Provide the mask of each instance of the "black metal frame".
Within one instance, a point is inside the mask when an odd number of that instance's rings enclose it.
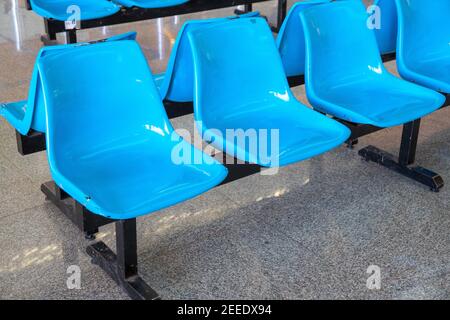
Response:
[[[79,29],[66,29],[64,21],[44,18],[45,31],[46,35],[40,38],[46,44],[54,44],[57,33],[66,33],[67,43],[77,43],[77,38],[76,31],[80,30],[140,21],[152,19],[193,13],[243,5],[245,6],[243,11],[238,11],[238,13],[243,13],[251,11],[253,3],[263,2],[271,0],[192,0],[187,3],[171,7],[151,9],[147,9],[134,7],[130,8],[123,8],[115,14],[107,17],[89,20],[84,20],[80,22]],[[275,29],[278,30],[285,17],[286,11],[286,0],[278,0],[279,4],[282,8],[278,10],[278,21]]]

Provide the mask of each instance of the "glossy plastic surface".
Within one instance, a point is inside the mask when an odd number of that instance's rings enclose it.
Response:
[[[102,42],[95,46],[79,46],[72,51],[43,57],[38,65],[47,107],[47,148],[50,170],[54,180],[64,190],[93,213],[115,219],[126,219],[150,213],[193,197],[219,184],[227,174],[226,168],[185,141],[174,132],[166,114],[146,60],[136,41]],[[199,164],[178,164],[173,154],[178,147],[190,152],[189,162],[199,158],[207,159]],[[72,79],[66,76],[73,73]]]
[[[291,8],[284,21],[277,36],[277,46],[281,56],[285,72],[287,76],[295,76],[304,75],[305,59],[305,47],[303,29],[299,15],[301,11],[312,6],[330,2],[330,0],[309,0],[295,3]]]
[[[134,7],[132,6],[143,8],[157,8],[173,6],[179,5],[187,2],[190,0],[115,0],[115,2],[120,4],[126,7]]]
[[[444,93],[450,93],[450,1],[446,0],[434,0],[430,1],[420,0],[397,0],[396,3],[398,8],[399,18],[399,29],[397,53],[397,63],[399,72],[403,78]]]
[[[81,16],[79,20],[87,20],[105,17],[111,15],[112,15],[120,10],[120,6],[119,6],[113,2],[106,0],[34,0],[30,0],[32,10],[39,15],[45,18],[66,21],[73,15],[72,11],[67,12],[69,7],[75,5],[79,7]]]
[[[206,27],[213,24],[221,23],[230,19],[238,19],[259,16],[259,12],[251,12],[249,13],[231,17],[195,20],[187,21],[182,27],[178,34],[170,56],[165,74],[156,75],[155,80],[157,85],[160,90],[162,98],[176,102],[193,102],[193,86],[194,78],[193,71],[192,52],[187,35],[188,31]]]
[[[313,7],[302,11],[301,17],[305,32],[306,46],[306,73],[305,77],[307,96],[312,105],[319,110],[342,119],[356,123],[369,124],[381,127],[388,127],[403,124],[422,117],[434,111],[444,104],[445,97],[433,91],[397,78],[388,72],[382,63],[374,33],[367,26],[367,14],[364,5],[357,1],[339,1]]]
[[[291,92],[286,79],[281,61],[269,26],[263,18],[249,18],[232,20],[187,32],[193,50],[195,78],[194,113],[197,126],[206,140],[211,142],[216,147],[236,157],[241,160],[262,165],[267,167],[282,166],[315,156],[342,144],[349,136],[349,130],[344,126],[308,108],[297,101]],[[234,130],[255,131],[260,134],[266,131],[267,139],[258,140],[259,147],[265,143],[274,161],[269,162],[263,157],[264,153],[261,149],[237,142],[232,135],[227,134],[228,129]],[[279,138],[278,153],[273,149],[271,130],[278,130]]]
[[[29,88],[28,99],[22,101],[7,103],[0,103],[0,116],[4,117],[17,131],[23,135],[25,135],[32,129],[39,132],[46,132],[45,104],[42,95],[39,75],[37,65],[41,57],[75,47],[86,45],[91,43],[78,43],[76,44],[51,46],[42,48],[37,55],[35,65],[32,74]],[[107,39],[101,40],[96,42],[130,40],[136,39],[136,32],[130,32],[124,34],[113,36]]]
[[[374,29],[379,49],[382,54],[392,53],[396,51],[397,33],[397,11],[395,3],[395,0],[375,0],[374,5],[378,6],[379,13],[380,23],[379,29]],[[372,11],[371,14],[375,14]]]

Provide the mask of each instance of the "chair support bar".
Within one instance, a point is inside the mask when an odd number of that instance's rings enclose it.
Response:
[[[45,134],[32,130],[26,135],[21,135],[16,129],[16,138],[18,151],[22,156],[27,155],[38,152],[46,150]]]
[[[58,207],[62,213],[84,233],[86,238],[91,240],[95,239],[95,234],[98,233],[100,227],[115,221],[92,213],[72,198],[52,181],[50,181],[41,185],[41,191],[45,194],[46,198]]]
[[[156,300],[161,298],[138,274],[137,243],[136,218],[125,220],[119,220],[115,222],[116,234],[116,249],[117,253],[115,253],[103,242],[97,242],[87,247],[86,251],[92,259],[92,263],[99,266],[134,300]]]
[[[359,155],[367,161],[371,161],[379,164],[389,169],[397,172],[403,175],[429,187],[433,192],[439,192],[444,185],[444,180],[440,175],[432,171],[419,166],[411,167],[415,160],[415,158],[417,143],[420,126],[420,120],[417,120],[404,125],[399,155],[398,160],[391,154],[372,146],[365,147],[359,151]]]

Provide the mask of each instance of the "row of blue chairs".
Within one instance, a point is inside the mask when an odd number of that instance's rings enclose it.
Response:
[[[91,211],[112,218],[128,218],[148,213],[185,199],[219,183],[225,176],[225,170],[219,165],[209,166],[219,177],[206,183],[207,177],[215,174],[192,176],[187,180],[180,180],[184,175],[175,173],[184,168],[170,164],[169,158],[156,167],[146,162],[140,163],[142,157],[163,154],[162,149],[156,154],[138,154],[146,148],[130,142],[125,137],[144,142],[157,138],[152,144],[161,146],[167,155],[173,143],[155,142],[164,137],[169,141],[172,130],[160,100],[165,99],[179,102],[194,101],[194,120],[201,122],[202,135],[220,150],[237,150],[235,156],[244,161],[270,166],[262,162],[258,154],[224,139],[208,129],[275,129],[281,129],[278,165],[285,165],[315,156],[342,144],[351,134],[346,127],[302,105],[293,97],[285,76],[305,73],[307,96],[314,109],[352,123],[369,124],[379,127],[389,127],[407,123],[431,113],[444,105],[445,97],[439,93],[397,78],[384,68],[373,32],[367,28],[365,8],[358,0],[334,2],[322,1],[300,2],[294,6],[279,35],[276,47],[266,21],[254,13],[236,18],[225,18],[186,22],[179,34],[166,73],[153,77],[136,42],[134,33],[117,36],[100,43],[67,45],[42,48],[39,54],[32,78],[28,100],[2,105],[1,114],[23,135],[31,129],[46,132],[50,166],[55,182]],[[173,172],[175,180],[165,179],[175,194],[161,192],[168,185],[158,185],[159,179],[144,179],[127,175],[131,181],[119,176],[120,168],[133,159],[126,152],[137,153],[134,165],[140,175]],[[96,158],[87,157],[88,153],[101,154],[103,149],[113,160],[107,166]],[[89,136],[84,143],[77,131],[99,118],[103,125],[81,130]],[[123,145],[123,164],[117,156],[119,145],[109,145],[108,141]],[[411,3],[397,0],[407,10],[417,10]],[[180,193],[176,186],[190,189],[192,193]],[[142,92],[143,85],[136,86],[136,79],[141,79],[147,88]],[[143,81],[141,72],[152,78]],[[114,197],[120,204],[105,201]],[[123,105],[133,105],[133,110],[124,109]],[[207,168],[197,169],[193,172],[207,172]],[[127,150],[133,144],[136,151]],[[435,0],[446,5],[446,0]],[[148,108],[159,109],[150,113]],[[158,170],[162,166],[167,166],[166,170]],[[81,160],[90,158],[92,163]],[[304,40],[297,34],[304,34]]]
[[[121,222],[179,203],[207,191],[223,182],[228,173],[225,166],[188,143],[174,132],[162,101],[193,102],[195,120],[205,140],[223,152],[233,151],[232,157],[266,167],[283,166],[317,156],[342,144],[350,137],[350,130],[340,122],[370,125],[383,128],[410,123],[439,109],[445,102],[445,86],[423,81],[425,77],[448,84],[450,82],[426,71],[423,78],[403,73],[401,63],[398,70],[408,81],[396,77],[387,71],[382,62],[376,34],[367,27],[367,11],[360,0],[325,1],[316,0],[298,3],[292,8],[275,42],[268,23],[256,13],[234,17],[187,22],[180,31],[165,74],[153,75],[133,33],[117,36],[100,42],[58,46],[43,48],[38,55],[33,73],[28,100],[1,105],[0,112],[22,135],[33,129],[45,133],[50,171],[56,184],[91,213]],[[398,28],[397,55],[418,74],[421,69],[411,62],[419,56],[420,63],[432,63],[438,68],[445,69],[444,59],[448,54],[448,32],[438,28],[431,33],[419,30],[433,29],[434,24],[422,16],[435,16],[434,20],[443,22],[448,0],[434,0],[438,5],[426,6],[424,0],[396,0],[398,13]],[[248,145],[239,145],[224,133],[229,129],[275,129],[279,131],[279,145],[276,164],[264,162],[259,153]],[[295,99],[286,77],[305,74],[306,93],[313,109],[307,107]],[[192,162],[180,164],[173,163],[173,149],[180,146],[189,152]],[[415,36],[428,38],[408,41]],[[201,163],[195,162],[196,157],[204,159]],[[97,252],[106,252],[101,246]],[[425,10],[426,14],[414,15]]]
[[[166,7],[178,5],[188,2],[190,0],[106,0],[30,0],[31,9],[37,14],[45,18],[66,21],[71,17],[73,13],[69,8],[73,8],[74,5],[80,8],[81,20],[87,20],[101,18],[115,14],[123,7],[127,8],[134,7],[145,8],[145,9]]]

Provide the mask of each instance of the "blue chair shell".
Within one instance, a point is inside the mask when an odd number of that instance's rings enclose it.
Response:
[[[77,43],[79,44],[62,45],[43,47],[38,53],[32,74],[29,88],[28,99],[26,100],[8,103],[0,103],[0,116],[4,117],[17,131],[23,135],[25,135],[32,129],[36,131],[45,133],[46,129],[46,117],[45,106],[38,72],[37,63],[44,56],[91,43]],[[130,32],[123,34],[114,36],[107,39],[101,40],[101,42],[106,41],[132,40],[136,38],[136,32]]]
[[[203,28],[189,31],[188,35],[193,53],[195,76],[194,113],[196,124],[205,140],[211,142],[213,146],[243,161],[255,163],[265,167],[274,167],[286,165],[318,155],[342,144],[349,136],[350,132],[345,126],[310,109],[298,102],[290,91],[270,28],[265,20],[259,17],[255,18],[230,20],[220,24],[216,24]],[[266,136],[258,141],[258,145],[236,140],[233,134],[237,132],[262,134]],[[271,132],[278,132],[279,142],[272,136]]]
[[[55,183],[77,201],[93,213],[114,219],[128,219],[150,213],[186,200],[202,193],[219,184],[227,176],[227,169],[222,165],[185,141],[175,133],[167,117],[145,57],[135,40],[99,43],[95,46],[79,46],[70,51],[62,51],[58,54],[44,56],[39,60],[38,67],[47,107],[47,129],[46,138],[48,158],[51,173]],[[174,150],[181,147],[191,153],[186,162],[179,161]],[[200,158],[199,164],[194,163],[196,158]]]
[[[303,30],[300,19],[299,14],[301,11],[312,6],[330,2],[330,0],[309,0],[295,3],[291,8],[286,17],[279,31],[277,39],[277,45],[283,64],[285,72],[288,77],[295,76],[304,75],[305,59],[305,48]]]
[[[446,0],[435,0],[431,1],[419,0],[396,0],[398,10],[399,24],[399,29],[397,51],[397,64],[400,75],[404,78],[408,80],[446,94],[450,93],[450,1]]]
[[[306,46],[306,71],[305,80],[308,99],[315,108],[323,112],[354,123],[369,124],[380,127],[390,127],[406,123],[420,118],[431,113],[442,106],[445,100],[444,96],[433,91],[400,79],[389,73],[382,63],[374,33],[367,26],[367,14],[364,5],[357,1],[339,1],[319,6],[312,7],[301,12],[301,18],[305,32]]]
[[[126,7],[137,7],[149,9],[152,8],[158,8],[174,6],[182,4],[187,2],[190,0],[115,0],[115,2],[120,4]]]
[[[106,17],[115,14],[120,10],[120,6],[111,1],[105,0],[29,0],[33,11],[44,18],[64,21],[68,20],[72,15],[74,13],[67,9],[76,4],[80,9],[80,20],[87,20]]]
[[[250,12],[250,13],[229,17],[198,20],[192,20],[188,21],[184,24],[179,32],[171,53],[165,74],[160,74],[155,76],[156,83],[161,93],[161,98],[176,102],[193,102],[193,81],[194,83],[193,71],[192,54],[189,42],[187,38],[187,31],[201,28],[226,21],[230,19],[246,18],[259,16],[259,12]]]
[[[376,0],[373,4],[379,8],[375,9],[380,11],[377,13],[379,14],[380,24],[379,29],[374,29],[377,41],[379,47],[380,53],[384,54],[391,53],[395,52],[396,48],[397,38],[397,11],[395,3],[395,0]],[[372,14],[376,12],[370,12]]]

